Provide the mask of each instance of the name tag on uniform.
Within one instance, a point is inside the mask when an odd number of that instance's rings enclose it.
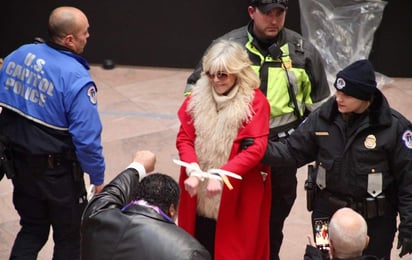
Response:
[[[315,135],[318,136],[327,136],[330,134],[327,132],[315,132]]]

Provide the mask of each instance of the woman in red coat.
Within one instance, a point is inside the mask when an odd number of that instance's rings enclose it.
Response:
[[[259,89],[259,79],[251,67],[249,58],[243,47],[237,43],[224,40],[213,45],[203,57],[203,71],[197,85],[183,103],[178,112],[178,116],[181,124],[177,137],[176,145],[179,152],[180,160],[192,164],[188,169],[182,167],[179,182],[182,190],[178,213],[178,224],[205,245],[216,260],[238,260],[269,259],[269,223],[271,192],[269,169],[260,163],[267,147],[270,110],[266,98]],[[198,177],[204,172],[216,168],[232,172],[241,176],[241,180],[228,177],[231,184],[227,185],[219,179]]]

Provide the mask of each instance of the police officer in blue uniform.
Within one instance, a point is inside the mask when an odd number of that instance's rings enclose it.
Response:
[[[379,258],[390,259],[392,245],[397,229],[397,213],[400,217],[397,249],[401,249],[400,256],[412,253],[412,125],[410,121],[390,107],[385,97],[376,86],[375,74],[372,64],[367,60],[358,60],[337,73],[334,85],[337,91],[334,96],[309,116],[293,134],[282,143],[270,142],[263,161],[272,165],[294,165],[300,167],[315,160],[316,174],[314,178],[316,185],[316,190],[312,205],[313,205],[312,219],[329,218],[338,208],[349,207],[361,213],[367,222],[370,241],[369,246],[364,250],[364,254],[374,255]]]
[[[10,259],[36,259],[39,252],[49,238],[50,225],[53,229],[54,249],[53,259],[80,259],[80,226],[81,216],[87,202],[83,171],[90,175],[90,183],[95,185],[97,193],[103,188],[105,164],[102,152],[101,137],[102,126],[97,108],[96,87],[89,73],[89,65],[79,54],[83,52],[89,36],[87,16],[77,8],[64,6],[57,8],[50,14],[48,28],[50,40],[46,43],[36,43],[23,45],[5,58],[0,74],[0,105],[2,109],[0,116],[0,132],[2,144],[6,147],[4,153],[8,163],[13,165],[6,175],[14,182],[13,203],[20,217],[21,229],[17,235],[11,253]]]

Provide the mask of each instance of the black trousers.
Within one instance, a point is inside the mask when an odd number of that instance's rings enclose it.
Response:
[[[279,253],[283,238],[283,229],[285,220],[288,216],[296,199],[297,180],[296,175],[297,169],[288,167],[279,167],[273,168],[271,168],[272,173],[271,177],[272,183],[272,198],[270,222],[270,260],[279,260]]]
[[[209,252],[212,257],[213,260],[214,258],[214,252],[216,224],[216,220],[197,215],[196,216],[195,237]]]
[[[382,216],[369,219],[365,219],[367,223],[368,229],[368,233],[370,240],[367,248],[363,251],[363,255],[372,255],[377,257],[380,259],[389,260],[391,255],[391,251],[396,231],[397,231],[396,224],[397,211],[395,209],[390,203],[386,203],[385,214]],[[330,207],[325,200],[321,198],[317,198],[316,200],[314,209],[312,213],[312,226],[314,218],[323,218],[325,217],[330,218],[336,210],[336,208]]]
[[[60,167],[59,169],[47,170],[41,174],[37,173],[33,173],[33,169],[27,168],[22,164],[16,163],[17,175],[13,180],[14,189],[13,196],[13,203],[20,217],[20,222],[21,228],[17,235],[11,252],[10,259],[37,259],[37,255],[48,239],[51,226],[53,230],[54,249],[53,256],[53,260],[69,260],[80,259],[80,225],[82,213],[87,203],[84,185],[84,181],[75,181],[72,172],[72,168],[70,164]]]

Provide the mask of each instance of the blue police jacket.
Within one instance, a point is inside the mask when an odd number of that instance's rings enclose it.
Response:
[[[101,136],[102,126],[97,107],[97,89],[89,73],[89,65],[83,58],[69,51],[44,43],[37,44],[27,44],[20,47],[5,58],[0,74],[0,106],[10,110],[29,120],[35,124],[39,124],[59,133],[69,133],[77,157],[83,170],[90,175],[91,184],[100,185],[104,182],[105,161],[102,153]],[[24,147],[31,154],[58,152],[52,144],[46,144],[54,141],[47,140],[42,143],[29,140],[29,144],[18,141],[25,138],[15,135],[11,142]]]

